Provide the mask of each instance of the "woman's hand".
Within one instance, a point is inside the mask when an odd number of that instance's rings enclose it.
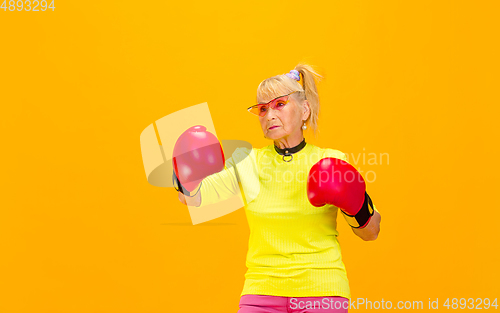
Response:
[[[186,196],[180,192],[178,192],[178,195],[179,201],[185,205],[193,206],[197,207],[200,206],[201,202],[201,191],[198,191],[195,196],[191,197]]]

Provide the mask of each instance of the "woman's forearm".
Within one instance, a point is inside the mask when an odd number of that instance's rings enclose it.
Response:
[[[178,192],[178,197],[180,202],[186,205],[192,206],[199,207],[201,203],[201,192],[200,190],[192,197],[190,197],[186,196],[180,192]]]
[[[191,197],[187,197],[187,201],[188,205],[198,207],[201,205],[201,190],[199,190],[196,194],[195,196]]]
[[[376,240],[380,231],[380,227],[381,215],[376,211],[375,211],[372,217],[367,225],[363,228],[352,228],[353,231],[357,236],[366,241],[371,241]]]

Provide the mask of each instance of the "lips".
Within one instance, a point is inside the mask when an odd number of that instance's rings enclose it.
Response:
[[[269,130],[274,129],[280,126],[272,126],[268,128]]]

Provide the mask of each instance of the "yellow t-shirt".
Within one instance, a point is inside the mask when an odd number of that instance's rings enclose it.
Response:
[[[316,208],[310,204],[307,197],[307,178],[311,167],[321,159],[327,157],[334,157],[347,161],[345,154],[338,150],[320,148],[311,144],[307,144],[302,150],[294,154],[291,162],[285,162],[272,145],[259,149],[238,148],[226,162],[226,170],[212,175],[204,179],[200,190],[201,194],[202,206],[226,199],[239,193],[241,189],[245,202],[245,210],[250,230],[249,245],[246,262],[247,269],[242,295],[249,294],[294,297],[335,296],[350,298],[350,288],[337,237],[336,223],[338,208],[331,205]]]

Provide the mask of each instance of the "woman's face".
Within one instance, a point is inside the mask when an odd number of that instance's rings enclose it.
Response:
[[[294,95],[290,95],[288,103],[280,110],[276,110],[269,108],[267,114],[263,117],[259,117],[260,123],[265,137],[272,140],[278,140],[291,135],[296,135],[302,132],[303,121],[307,120],[309,113],[309,106],[306,100],[302,101],[300,106],[297,105],[297,101]]]

